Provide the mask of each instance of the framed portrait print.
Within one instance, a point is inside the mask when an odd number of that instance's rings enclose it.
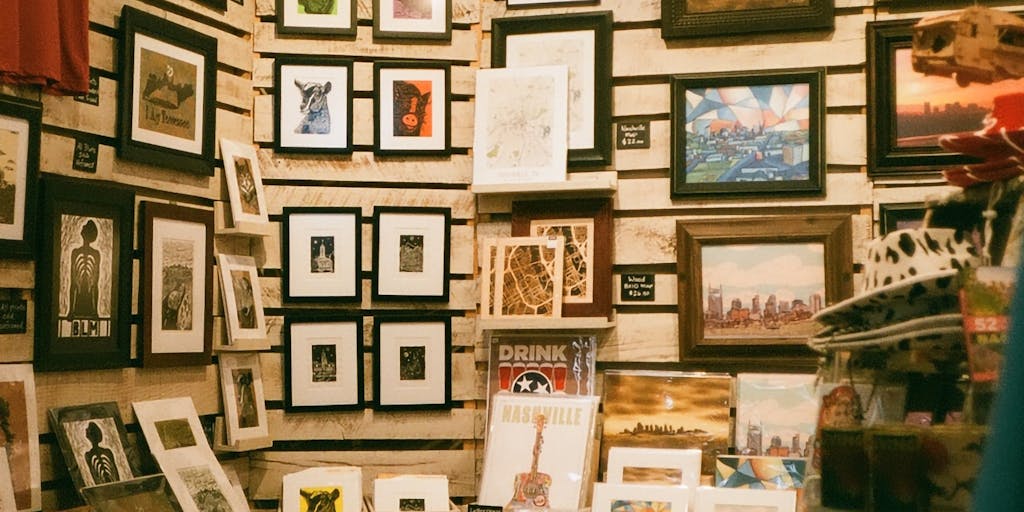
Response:
[[[427,319],[421,317],[376,317],[374,321],[374,391],[374,409],[442,409],[451,408],[451,318]]]
[[[492,66],[512,68],[553,65],[565,65],[569,66],[568,153],[568,165],[607,165],[611,160],[612,131],[610,120],[612,60],[612,11],[577,13],[571,16],[559,15],[501,18],[492,21]]]
[[[0,426],[0,446],[6,453],[5,460],[8,464],[14,491],[15,512],[23,512],[41,510],[41,483],[38,422],[35,384],[32,364],[5,364],[0,366]]]
[[[825,122],[824,99],[824,68],[794,70],[751,71],[694,75],[677,75],[670,78],[672,107],[671,188],[673,196],[763,194],[777,195],[781,193],[822,194],[825,189],[824,130]]]
[[[233,223],[236,227],[243,223],[251,223],[266,224],[268,220],[267,205],[265,198],[260,164],[254,147],[250,144],[221,138],[220,142],[221,152],[224,163],[224,175],[227,188]]]
[[[355,36],[357,29],[357,12],[355,0],[276,0],[276,29],[278,34],[350,36]]]
[[[879,237],[896,230],[903,229],[919,228],[923,226],[927,208],[925,204],[920,202],[916,203],[895,203],[879,204]]]
[[[121,49],[121,82],[118,155],[127,159],[208,175],[213,175],[215,139],[217,39],[173,23],[167,20],[125,5],[120,15],[125,37]]]
[[[30,257],[35,254],[35,224],[37,200],[37,180],[39,165],[41,116],[42,108],[40,103],[0,94],[0,251],[7,257]]]
[[[34,365],[37,370],[57,370],[120,367],[129,365],[130,354],[131,279],[134,214],[134,193],[127,189],[106,187],[95,181],[46,176],[42,181],[41,244],[36,269],[36,327]]]
[[[64,460],[76,489],[132,479],[141,474],[127,456],[128,443],[126,432],[117,402],[104,402],[92,404],[54,408],[48,410],[51,429],[56,436]]]
[[[611,316],[611,295],[612,211],[610,199],[581,199],[570,202],[534,201],[516,201],[512,207],[512,236],[560,236],[565,239],[564,248],[562,317]]]
[[[810,317],[819,310],[852,294],[852,225],[850,215],[813,215],[807,214],[677,221],[679,290],[680,353],[683,360],[703,360],[726,359],[767,360],[772,357],[811,356],[811,352],[805,340],[820,328]]]
[[[213,211],[147,201],[142,201],[141,206],[143,233],[143,366],[208,365],[212,354],[213,242]]]
[[[451,208],[430,208],[375,206],[373,214],[373,300],[449,301]]]
[[[352,152],[352,100],[353,80],[351,60],[332,57],[290,57],[280,56],[275,59],[275,102],[274,151],[284,153],[319,153],[346,154]]]
[[[284,408],[290,412],[360,409],[364,407],[363,324],[361,316],[333,315],[286,315],[284,329],[285,353],[284,363],[285,381]]]
[[[373,0],[373,39],[412,39],[451,40],[452,0]]]
[[[248,440],[268,438],[269,434],[263,384],[259,356],[257,352],[222,352],[218,356],[226,429],[226,437],[228,445]]]
[[[163,474],[155,474],[124,481],[99,485],[82,489],[82,493],[85,500],[96,512],[121,512],[125,510],[145,510],[149,512],[182,512],[182,509]]]
[[[361,265],[362,261],[362,238],[361,207],[283,207],[283,244],[282,293],[285,302],[360,302],[362,295]]]
[[[262,290],[255,262],[251,256],[219,254],[217,258],[220,270],[220,281],[224,312],[230,344],[236,346],[244,346],[261,347],[266,344],[266,331],[262,297]]]
[[[740,0],[724,3],[713,0],[661,0],[661,34],[663,39],[716,36],[764,32],[831,29],[834,25],[834,0]]]
[[[381,61],[374,63],[374,99],[375,105],[374,128],[374,153],[381,155],[419,154],[424,155],[446,155],[450,153],[450,68],[449,64],[407,61]]]

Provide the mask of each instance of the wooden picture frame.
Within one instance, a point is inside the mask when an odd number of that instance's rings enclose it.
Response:
[[[443,156],[451,153],[451,135],[450,64],[418,61],[379,61],[374,63],[374,153],[380,155],[432,155]]]
[[[452,0],[426,0],[422,1],[402,0],[373,0],[373,39],[393,39],[450,41],[452,36]]]
[[[120,512],[134,506],[141,506],[148,511],[173,512],[183,512],[164,474],[156,474],[139,477],[135,479],[96,486],[82,489],[82,493],[85,500],[96,512]]]
[[[435,301],[447,302],[449,298],[450,279],[451,225],[451,209],[435,207],[407,207],[375,206],[373,212],[373,242],[372,271],[373,279],[372,300]]]
[[[676,226],[678,244],[680,355],[682,360],[770,361],[774,357],[790,358],[813,355],[805,340],[818,329],[810,317],[819,310],[852,295],[852,222],[849,215],[798,214],[757,217],[678,220]]]
[[[511,68],[553,65],[566,65],[570,67],[569,78],[568,165],[573,166],[602,166],[611,163],[612,141],[611,113],[612,51],[612,29],[613,15],[611,11],[582,13],[503,18],[494,19],[492,23],[492,46],[491,63],[494,68]]]
[[[276,30],[278,34],[346,36],[354,37],[357,32],[357,0],[331,0],[310,2],[297,0],[276,0]]]
[[[212,352],[213,253],[214,223],[212,211],[142,200],[141,204],[143,255],[142,259],[143,281],[142,362],[144,366],[206,365],[210,363]]]
[[[496,318],[558,318],[562,316],[564,282],[565,240],[561,237],[534,236],[530,237],[506,237],[497,239],[493,267],[494,272],[492,306],[492,316]]]
[[[349,59],[326,56],[316,57],[280,56],[275,59],[274,69],[275,107],[274,132],[274,151],[281,153],[307,153],[348,154],[353,151],[353,112],[353,62]]]
[[[0,250],[6,257],[30,258],[35,255],[36,214],[38,199],[38,180],[42,108],[41,103],[12,96],[0,95]]]
[[[796,69],[671,76],[671,192],[673,197],[692,196],[729,196],[757,194],[776,196],[782,194],[825,194],[825,73],[824,68]],[[767,97],[785,95],[787,102],[769,102]],[[723,98],[743,98],[729,104]],[[723,121],[733,128],[723,128]]]
[[[884,203],[878,205],[879,209],[879,236],[883,236],[893,231],[900,229],[923,227],[923,223],[927,210],[927,206],[921,202],[913,203]]]
[[[130,189],[107,187],[96,181],[47,176],[41,181],[42,203],[40,220],[42,245],[36,267],[35,368],[39,371],[123,367],[130,363],[131,279],[134,214],[134,194]]]
[[[218,50],[215,38],[129,6],[124,6],[121,12],[121,22],[124,33],[120,56],[121,65],[119,115],[118,156],[139,162],[193,172],[202,175],[213,175],[216,125],[216,72]]]
[[[373,409],[384,410],[394,410],[447,409],[453,406],[451,398],[451,318],[432,319],[420,317],[375,317],[373,332],[374,339],[373,348],[374,372],[373,387]]]
[[[262,296],[262,288],[254,258],[250,256],[219,254],[217,258],[220,272],[220,286],[229,345],[235,348],[256,350],[264,348],[267,344],[266,327]]]
[[[284,327],[284,372],[285,376],[284,409],[288,412],[349,410],[359,410],[364,408],[364,349],[362,317],[357,315],[327,314],[317,315],[310,314],[300,315],[290,314],[285,316]]]
[[[868,84],[867,117],[868,127],[868,176],[904,176],[913,175],[938,177],[941,168],[979,162],[975,158],[946,150],[938,145],[938,136],[947,134],[982,130],[984,117],[991,111],[993,98],[999,95],[1019,92],[1024,85],[1024,80],[1006,80],[987,85],[974,83],[969,87],[960,87],[952,77],[927,76],[911,69],[913,26],[919,19],[868,22],[867,28],[867,62]]]
[[[515,201],[512,206],[512,236],[545,236],[560,235],[565,237],[563,275],[564,287],[561,314],[566,317],[612,317],[611,265],[612,243],[612,208],[610,199],[580,199],[569,202],[561,201]]]
[[[728,7],[714,8],[720,4],[709,0],[661,0],[661,38],[666,39],[703,37],[783,31],[816,30],[826,30],[834,27],[834,0],[809,0],[801,2],[792,2],[773,0],[746,0],[730,3]]]
[[[84,405],[50,408],[48,412],[50,427],[56,438],[75,489],[81,492],[83,488],[129,480],[142,475],[128,455],[130,447],[118,405],[115,401]]]
[[[253,352],[223,352],[218,355],[218,361],[224,410],[224,415],[227,445],[235,445],[243,441],[266,439],[270,437],[259,353]]]
[[[358,207],[283,207],[282,266],[282,292],[285,303],[314,302],[360,302],[362,298],[362,210]]]
[[[232,226],[238,227],[246,223],[267,224],[269,220],[263,184],[261,167],[256,150],[252,144],[221,138],[220,145],[223,162],[224,177],[231,211]]]
[[[41,510],[41,482],[39,432],[35,381],[32,364],[1,364],[0,369],[0,408],[0,420],[6,427],[0,430],[3,437],[1,446],[6,452],[5,461],[9,463],[9,470],[12,480],[16,512],[25,512]]]

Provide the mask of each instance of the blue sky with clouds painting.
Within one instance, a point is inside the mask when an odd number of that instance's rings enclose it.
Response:
[[[812,293],[819,293],[824,300],[824,245],[820,243],[759,244],[703,245],[702,250],[702,297],[706,297],[708,286],[724,288],[724,304],[727,309],[733,298],[741,298],[744,307],[751,307],[750,300],[755,295],[760,295],[762,307],[770,294],[775,294],[778,300],[790,301],[801,298],[806,304]]]

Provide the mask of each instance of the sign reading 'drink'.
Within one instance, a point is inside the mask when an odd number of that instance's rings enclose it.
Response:
[[[616,149],[645,149],[650,148],[650,121],[642,121],[640,122],[621,122],[617,124]]]
[[[21,298],[22,290],[10,288],[0,288],[0,334],[18,334],[27,332],[27,301]]]
[[[631,301],[655,301],[655,274],[621,274],[621,281],[620,300],[624,302]]]

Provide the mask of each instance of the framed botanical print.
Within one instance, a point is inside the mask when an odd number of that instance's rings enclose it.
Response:
[[[512,68],[554,65],[567,65],[569,69],[568,144],[568,165],[605,165],[611,162],[612,129],[610,120],[612,59],[612,11],[589,13],[577,13],[570,16],[554,15],[504,18],[493,19],[492,50],[492,66]]]
[[[373,300],[384,300],[449,301],[451,208],[430,208],[375,206],[373,214]]]
[[[347,154],[352,152],[352,93],[353,87],[352,60],[333,57],[282,57],[275,58],[275,103],[274,152]]]
[[[265,198],[260,164],[254,147],[250,144],[221,138],[220,142],[221,152],[224,163],[224,175],[227,188],[233,223],[236,227],[243,223],[253,223],[266,224],[268,220],[267,205]]]
[[[276,0],[276,28],[278,34],[352,36],[356,36],[357,26],[357,9],[355,0]]]
[[[56,435],[64,460],[76,489],[134,479],[141,474],[128,457],[128,444],[126,432],[117,403],[113,402],[99,403],[48,409],[51,429]]]
[[[215,138],[217,39],[173,23],[165,19],[125,5],[120,13],[124,34],[120,55],[121,81],[119,136],[118,156],[132,160],[208,175],[213,175]]]
[[[132,234],[134,219],[134,194],[129,189],[106,187],[94,181],[46,176],[42,181],[41,246],[36,268],[36,327],[34,364],[37,370],[56,370],[121,367],[128,365],[130,357]]]
[[[376,317],[374,323],[374,409],[434,409],[451,407],[451,318],[429,319],[421,317]]]
[[[285,383],[284,406],[288,412],[362,409],[364,404],[363,324],[361,316],[333,315],[315,315],[286,315],[284,329],[285,354],[284,361]]]
[[[32,364],[5,364],[0,366],[0,438],[0,447],[6,454],[5,460],[8,466],[14,491],[15,512],[23,512],[41,510],[41,482],[38,421],[35,383]]]
[[[249,346],[250,344],[266,345],[266,331],[262,297],[262,290],[254,258],[248,256],[219,254],[217,258],[220,270],[221,293],[229,340],[231,345]]]
[[[227,444],[233,444],[246,440],[267,438],[269,434],[262,376],[259,354],[255,352],[221,352],[218,357],[225,416]]]
[[[450,68],[449,64],[408,61],[382,61],[374,63],[374,99],[375,105],[374,128],[374,150],[376,154],[445,155],[450,153]]]
[[[779,31],[820,30],[831,29],[834,25],[834,0],[737,0],[729,2],[720,2],[716,0],[661,0],[662,24],[661,34],[664,39],[729,35]]]
[[[283,244],[282,293],[285,302],[360,302],[362,295],[361,265],[362,261],[362,210],[357,207],[284,207],[283,212]]]
[[[140,477],[135,479],[99,485],[82,489],[82,493],[85,500],[96,512],[121,512],[127,510],[144,510],[148,512],[183,512],[180,505],[163,474],[157,474]]]
[[[452,28],[452,0],[373,0],[373,39],[413,39],[450,40]]]
[[[143,366],[208,365],[212,354],[213,229],[213,211],[175,205],[143,201],[141,207],[143,234]]]
[[[37,186],[40,146],[41,104],[12,96],[0,95],[0,251],[7,257],[30,257],[35,254],[35,224],[37,200]]]

